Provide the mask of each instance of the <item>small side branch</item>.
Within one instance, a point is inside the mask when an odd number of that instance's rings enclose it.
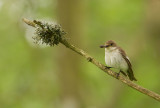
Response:
[[[81,49],[69,43],[63,36],[65,33],[61,28],[59,25],[57,28],[57,25],[53,26],[54,25],[50,26],[51,25],[41,23],[42,22],[36,21],[31,21],[27,19],[23,19],[24,22],[29,25],[36,28],[38,27],[38,31],[40,27],[41,29],[38,33],[40,32],[42,34],[37,34],[40,38],[43,42],[50,45],[51,46],[55,45],[54,44],[58,45],[56,44],[61,43],[64,45],[68,48],[82,56],[86,58],[86,60],[90,62],[95,65],[103,71],[109,75],[117,79],[117,73],[112,71],[111,70],[106,68],[104,65],[99,62],[94,58]],[[137,84],[136,84],[125,77],[124,77],[121,75],[119,75],[118,80],[134,89],[144,94],[149,96],[158,101],[160,101],[160,95],[141,86]],[[38,37],[38,40],[35,41],[39,41],[39,39]],[[34,22],[38,22],[37,24]],[[39,26],[39,22],[40,24]]]

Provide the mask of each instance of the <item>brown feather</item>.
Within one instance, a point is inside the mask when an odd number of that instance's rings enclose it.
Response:
[[[124,58],[128,65],[128,68],[127,73],[130,80],[133,81],[133,80],[137,81],[137,80],[134,76],[132,68],[132,66],[129,60],[126,56],[126,54],[124,50],[119,47],[118,48],[119,50],[123,58]]]

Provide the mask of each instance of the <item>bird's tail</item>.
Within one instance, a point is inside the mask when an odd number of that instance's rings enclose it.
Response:
[[[136,81],[138,80],[134,77],[133,70],[130,68],[127,72],[127,74],[130,80],[133,81],[133,80]]]

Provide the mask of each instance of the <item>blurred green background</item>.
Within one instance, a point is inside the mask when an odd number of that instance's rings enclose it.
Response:
[[[108,40],[113,40],[126,51],[132,63],[135,75],[138,80],[136,83],[160,94],[160,71],[160,58],[159,60],[160,52],[160,4],[159,0],[0,0],[0,71],[0,108],[143,108],[141,107],[150,108],[160,108],[160,103],[157,101],[132,89],[113,78],[107,75],[91,63],[89,63],[82,57],[60,44],[60,45],[52,47],[38,46],[33,44],[32,36],[34,36],[33,28],[26,25],[22,22],[22,18],[34,19],[38,19],[46,21],[55,21],[61,24],[67,33],[66,37],[69,41],[87,52],[99,61],[104,64],[104,50],[98,47]]]

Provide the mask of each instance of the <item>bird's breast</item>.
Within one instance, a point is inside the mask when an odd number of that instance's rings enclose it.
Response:
[[[108,67],[111,67],[119,69],[126,71],[128,69],[128,65],[124,58],[123,58],[121,54],[118,50],[113,50],[115,51],[105,51],[105,62]]]

